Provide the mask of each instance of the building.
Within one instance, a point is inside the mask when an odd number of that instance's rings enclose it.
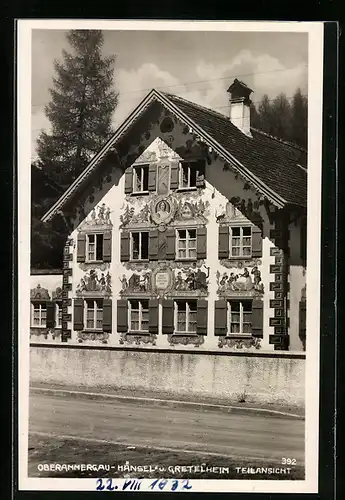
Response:
[[[31,338],[41,341],[120,346],[132,345],[174,348],[181,345],[196,349],[286,350],[305,351],[305,304],[307,180],[307,156],[305,151],[250,127],[250,88],[236,79],[229,88],[229,117],[173,95],[152,90],[92,160],[88,166],[43,217],[43,221],[61,217],[69,224],[70,232],[64,251],[62,274],[33,274],[31,278]]]

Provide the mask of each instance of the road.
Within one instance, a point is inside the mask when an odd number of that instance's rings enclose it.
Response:
[[[188,450],[220,454],[234,458],[259,459],[281,463],[281,457],[295,458],[299,464],[304,463],[304,421],[281,416],[272,416],[248,411],[239,413],[225,411],[221,409],[207,409],[196,406],[190,407],[176,405],[165,407],[128,400],[90,399],[55,393],[46,394],[33,391],[30,396],[29,432],[38,432],[52,434],[59,436],[69,436],[104,440],[137,446],[165,447],[179,451]]]

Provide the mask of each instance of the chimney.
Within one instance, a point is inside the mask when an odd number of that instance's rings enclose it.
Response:
[[[236,78],[230,86],[227,91],[230,95],[230,118],[231,122],[245,134],[250,137],[252,137],[250,130],[250,107],[251,101],[249,96],[254,91],[245,84],[237,79]]]

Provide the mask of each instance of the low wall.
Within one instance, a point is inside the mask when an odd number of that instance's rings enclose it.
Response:
[[[54,345],[30,345],[30,383],[48,383],[69,386],[80,386],[94,389],[106,387],[167,393],[174,396],[209,397],[239,402],[244,395],[246,402],[275,403],[304,406],[305,394],[305,362],[304,355],[261,353],[214,352],[208,351],[192,352],[177,350],[171,351],[167,350],[134,348],[96,348]]]

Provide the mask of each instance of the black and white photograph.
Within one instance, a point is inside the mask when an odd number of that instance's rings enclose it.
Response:
[[[323,23],[125,21],[23,20],[18,25],[18,68],[19,356],[19,485],[22,489],[152,491],[316,492],[318,481],[319,340]]]

